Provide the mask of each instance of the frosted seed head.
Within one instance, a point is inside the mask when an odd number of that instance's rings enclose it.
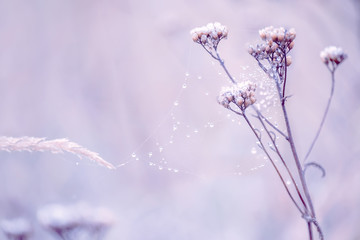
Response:
[[[347,57],[347,56],[341,48],[333,46],[331,46],[326,48],[320,53],[320,57],[322,61],[326,64],[327,64],[330,62],[332,62],[336,64],[337,65],[344,61]]]

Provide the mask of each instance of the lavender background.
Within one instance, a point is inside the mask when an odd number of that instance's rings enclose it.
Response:
[[[304,156],[320,120],[330,88],[330,74],[319,58],[319,52],[328,45],[339,45],[350,55],[337,72],[335,95],[326,124],[311,157],[326,168],[328,177],[321,179],[317,170],[310,170],[307,175],[318,217],[327,239],[360,239],[359,223],[360,219],[359,126],[360,110],[359,106],[360,74],[357,59],[360,59],[359,22],[360,1],[356,0],[333,1],[237,1],[233,0],[219,1],[160,1],[113,1],[109,0],[45,1],[0,0],[0,133],[5,136],[33,136],[51,139],[65,137],[101,154],[103,158],[114,164],[129,163],[113,172],[70,155],[55,155],[48,153],[0,153],[0,218],[23,216],[32,220],[35,228],[34,239],[53,239],[34,220],[38,208],[49,203],[70,203],[85,201],[96,206],[105,206],[113,211],[118,220],[105,239],[151,240],[190,239],[226,240],[241,239],[307,239],[306,225],[290,201],[270,164],[255,171],[251,169],[264,163],[261,155],[251,153],[252,147],[256,146],[254,137],[244,124],[238,125],[227,118],[224,110],[216,104],[215,97],[220,87],[226,83],[220,69],[201,47],[192,43],[189,30],[212,21],[218,21],[230,27],[229,39],[221,43],[220,50],[234,76],[260,77],[253,59],[246,53],[246,46],[258,39],[257,30],[268,25],[294,27],[297,31],[296,45],[292,53],[293,63],[289,71],[288,93],[293,95],[288,104],[299,154]],[[174,144],[167,144],[177,121],[182,123],[174,137]],[[130,155],[135,151],[140,160],[136,161]],[[150,160],[147,155],[150,150],[155,154]],[[177,100],[180,106],[173,108],[173,102]],[[181,91],[184,81],[188,87]],[[195,128],[199,130],[199,134],[192,134]],[[167,171],[169,167],[180,172]],[[275,119],[280,115],[273,112]]]

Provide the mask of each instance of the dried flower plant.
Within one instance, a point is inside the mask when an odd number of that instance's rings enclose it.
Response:
[[[64,138],[61,139],[47,140],[45,138],[25,137],[13,138],[15,137],[6,137],[2,136],[0,139],[0,151],[14,152],[15,151],[41,152],[47,151],[56,154],[66,152],[68,152],[77,156],[80,158],[86,158],[95,162],[102,166],[106,167],[110,169],[115,169],[115,167],[110,163],[101,158],[98,153],[93,152],[83,147],[76,143]]]
[[[79,203],[72,205],[65,206],[67,205],[54,204],[45,206],[39,210],[37,214],[39,222],[47,229],[54,233],[59,238],[63,240],[87,239],[87,240],[91,239],[98,240],[103,239],[106,232],[114,223],[115,219],[112,213],[107,208],[95,208],[83,203]]]
[[[25,240],[29,238],[32,233],[32,228],[30,224],[26,219],[22,218],[18,218],[14,219],[10,219],[2,220],[0,223],[0,227],[6,236],[9,240]]]
[[[218,98],[218,103],[227,109],[244,118],[257,140],[260,147],[273,166],[291,200],[307,224],[310,240],[314,239],[313,232],[313,227],[315,227],[319,235],[319,239],[324,239],[323,232],[317,220],[312,200],[305,177],[306,169],[310,166],[314,166],[322,170],[325,176],[325,172],[320,164],[313,162],[305,163],[305,160],[309,157],[310,153],[318,138],[328,112],[334,90],[334,85],[335,79],[334,74],[339,64],[343,62],[347,57],[341,48],[333,47],[329,47],[322,51],[320,55],[322,60],[326,65],[331,73],[332,77],[332,86],[330,96],[320,125],[305,157],[302,164],[297,152],[287,111],[286,104],[288,97],[286,94],[287,68],[293,63],[289,53],[295,45],[296,31],[291,29],[269,27],[259,30],[259,34],[263,42],[254,46],[249,46],[248,51],[250,55],[254,57],[260,67],[273,81],[278,95],[284,122],[286,127],[286,131],[281,130],[260,112],[260,107],[252,105],[256,102],[255,93],[256,85],[248,82],[237,83],[231,75],[225,65],[218,51],[218,46],[221,40],[228,36],[228,28],[218,23],[210,23],[205,26],[190,31],[193,41],[201,45],[211,57],[218,61],[226,73],[232,85],[222,89]],[[291,160],[283,158],[283,151],[277,144],[277,135],[281,135],[288,143],[297,170],[292,172],[288,166]],[[248,116],[246,109],[251,106],[253,112],[251,115],[258,121],[263,130],[266,134],[262,137],[262,131],[256,128]],[[289,177],[294,184],[290,185],[285,182],[285,177]],[[265,138],[269,140],[269,145],[264,144]],[[280,167],[284,168],[285,172],[281,171]],[[272,155],[270,151],[274,152]]]

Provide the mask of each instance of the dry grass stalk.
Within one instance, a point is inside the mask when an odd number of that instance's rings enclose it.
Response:
[[[115,167],[110,163],[101,158],[98,153],[89,150],[85,148],[74,142],[72,142],[65,138],[50,140],[46,140],[46,138],[24,137],[14,138],[16,137],[8,137],[2,136],[0,139],[0,151],[14,152],[15,151],[41,152],[47,151],[56,154],[68,152],[77,156],[80,158],[86,158],[91,160],[97,163],[102,166],[106,167],[110,169],[115,169]]]

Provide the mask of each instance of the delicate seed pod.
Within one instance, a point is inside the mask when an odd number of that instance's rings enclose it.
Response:
[[[216,32],[212,32],[211,35],[212,38],[216,40],[217,38],[218,40],[218,34]]]
[[[276,33],[274,31],[271,35],[272,42],[273,41],[277,41],[278,38]]]
[[[248,53],[252,55],[255,51],[253,47],[254,46],[249,46],[248,49]]]
[[[251,101],[249,98],[246,98],[244,102],[244,104],[245,108],[246,108],[253,103]]]
[[[256,102],[256,98],[254,97],[250,97],[251,104],[254,104]]]
[[[290,39],[293,40],[296,38],[296,32],[294,28],[292,28],[288,31],[290,35]]]
[[[201,41],[202,43],[206,43],[207,39],[207,36],[205,35],[201,35]]]
[[[292,61],[292,57],[290,56],[286,56],[286,65],[289,66],[291,65]]]
[[[236,103],[239,107],[242,106],[243,102],[244,104],[244,99],[242,97],[238,96],[238,98],[237,96],[235,101]]]
[[[255,92],[252,90],[251,89],[249,96],[251,97],[255,96]]]
[[[290,46],[288,46],[290,50],[294,47],[295,42],[293,41],[288,45]]]
[[[280,32],[282,33],[278,33],[278,37],[277,35],[278,41],[280,41],[280,42],[284,40],[284,33]]]
[[[199,37],[197,33],[193,33],[192,36],[193,41],[196,42],[199,40]]]
[[[265,40],[266,38],[266,34],[264,30],[260,30],[259,33],[260,36],[262,40]]]

